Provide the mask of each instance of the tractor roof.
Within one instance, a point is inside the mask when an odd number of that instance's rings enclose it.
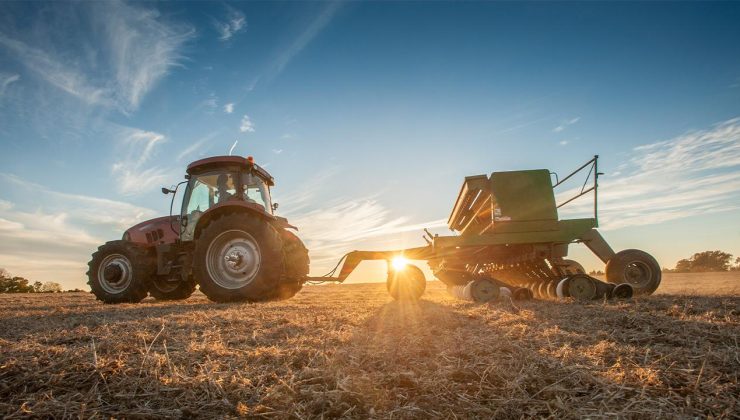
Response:
[[[189,164],[186,171],[189,175],[206,171],[227,167],[253,168],[254,172],[259,176],[264,179],[267,184],[274,187],[274,179],[265,169],[254,163],[251,157],[247,158],[239,156],[215,156],[195,161]]]

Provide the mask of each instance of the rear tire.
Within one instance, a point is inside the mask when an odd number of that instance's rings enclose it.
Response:
[[[609,283],[618,284],[628,283],[633,287],[635,295],[650,295],[657,289],[661,281],[661,270],[657,261],[650,255],[644,251],[633,249],[627,249],[619,252],[606,263],[606,278]]]
[[[281,300],[291,298],[301,290],[306,277],[308,277],[310,260],[307,249],[301,240],[291,232],[282,229],[283,255],[285,273],[283,281],[276,291],[274,298]]]
[[[88,283],[97,299],[105,303],[113,304],[122,303],[138,303],[147,296],[149,282],[156,270],[155,262],[147,248],[127,241],[118,240],[109,242],[99,247],[88,264],[89,268],[88,274]]]
[[[201,291],[211,300],[217,302],[252,301],[262,301],[274,298],[284,271],[282,243],[277,231],[268,223],[256,217],[236,213],[232,213],[213,220],[204,228],[196,242],[194,256],[194,271],[199,281]]]
[[[157,300],[165,301],[184,300],[190,297],[195,290],[197,284],[192,280],[185,282],[179,278],[171,280],[163,276],[156,276],[152,278],[149,289],[149,294]]]

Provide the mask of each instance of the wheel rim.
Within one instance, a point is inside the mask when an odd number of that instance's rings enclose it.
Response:
[[[593,281],[586,277],[582,276],[573,276],[568,283],[568,291],[570,296],[578,300],[590,300],[596,297],[597,289]]]
[[[228,289],[238,289],[247,285],[253,281],[259,271],[261,264],[261,252],[256,240],[249,233],[239,230],[231,230],[220,233],[210,244],[206,255],[206,266],[209,277],[219,286]]]
[[[480,302],[487,302],[496,298],[499,296],[500,292],[499,286],[492,282],[486,279],[480,279],[471,283],[470,290],[471,296],[475,301]]]
[[[127,257],[121,254],[112,254],[105,257],[101,262],[98,268],[97,277],[101,287],[108,293],[113,294],[118,294],[126,290],[131,283],[133,275],[131,263]]]
[[[652,277],[652,269],[645,263],[641,261],[633,261],[625,267],[624,275],[626,282],[638,288],[648,287]]]

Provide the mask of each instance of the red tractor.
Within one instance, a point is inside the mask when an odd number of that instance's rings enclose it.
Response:
[[[106,242],[92,256],[88,272],[89,284],[97,298],[106,303],[137,303],[149,295],[160,300],[178,300],[187,298],[195,291],[196,283],[208,298],[217,302],[242,301],[258,301],[289,298],[296,294],[306,280],[309,269],[308,251],[302,242],[290,229],[297,229],[284,218],[274,215],[277,204],[271,203],[270,188],[275,182],[268,172],[253,162],[252,157],[220,156],[198,160],[187,167],[186,179],[173,190],[162,188],[163,193],[173,195],[169,216],[148,220],[128,229],[121,240]],[[186,183],[180,215],[171,215],[178,187]]]

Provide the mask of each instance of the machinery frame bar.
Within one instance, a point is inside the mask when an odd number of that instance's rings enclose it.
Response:
[[[585,168],[590,166],[589,172],[580,193],[555,207],[559,208],[592,191],[594,192],[593,213],[594,213],[595,227],[599,227],[598,216],[598,177],[603,174],[598,171],[598,161],[599,155],[595,155],[592,159],[587,162],[561,180],[559,180],[553,187],[553,189],[562,184]],[[587,182],[591,177],[593,173],[593,187],[584,190]],[[556,173],[556,180],[558,178]]]

